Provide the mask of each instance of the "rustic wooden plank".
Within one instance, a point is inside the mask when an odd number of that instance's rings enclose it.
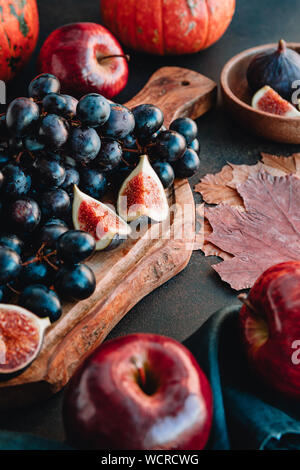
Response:
[[[184,269],[188,263],[192,253],[195,230],[195,210],[192,192],[187,180],[177,180],[169,196],[170,206],[176,205],[175,212],[171,211],[170,221],[150,226],[139,238],[127,240],[115,250],[95,254],[89,264],[95,273],[97,281],[96,291],[89,299],[73,304],[65,304],[62,318],[48,329],[40,355],[32,365],[20,375],[8,381],[0,383],[0,408],[15,407],[36,401],[58,391],[67,383],[74,371],[80,364],[105,338],[113,328],[138,301]],[[211,108],[216,98],[216,84],[204,76],[192,71],[175,67],[165,67],[156,72],[137,96],[126,104],[130,107],[143,103],[154,103],[164,111],[166,126],[178,116],[189,116],[197,118]]]

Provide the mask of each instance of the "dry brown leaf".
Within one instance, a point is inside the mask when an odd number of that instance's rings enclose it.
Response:
[[[228,164],[231,166],[232,170],[232,179],[228,184],[231,188],[235,189],[241,184],[245,182],[249,177],[257,174],[262,170],[264,166],[262,162],[259,162],[255,165],[242,165]]]
[[[212,228],[209,222],[205,216],[205,209],[204,204],[196,205],[196,229],[194,247],[194,251],[201,250],[204,252],[205,256],[217,256],[223,259],[223,260],[232,258],[232,255],[229,254],[220,249],[207,240],[209,236],[212,232]]]
[[[275,177],[263,172],[255,176],[249,177],[247,181],[240,185],[238,189],[246,208],[245,212],[225,204],[207,210],[206,215],[213,229],[213,233],[207,239],[222,250],[233,255],[233,258],[222,262],[214,267],[224,281],[229,283],[236,290],[252,287],[256,279],[269,267],[280,262],[300,259],[300,180],[292,175],[281,177]]]
[[[293,174],[300,178],[300,154],[294,154],[289,157],[277,156],[265,153],[262,153],[262,161],[254,165],[238,165],[230,163],[224,166],[220,172],[215,174],[208,174],[195,186],[194,190],[202,195],[204,201],[210,204],[217,204],[222,203],[230,205],[234,207],[239,206],[243,207],[243,202],[236,190],[238,186],[246,181],[249,177],[257,174],[261,171],[266,171],[273,176],[283,176],[287,174]]]
[[[293,174],[298,177],[300,177],[300,154],[298,153],[294,154],[289,157],[277,156],[265,153],[261,153],[262,159],[263,164],[267,167],[266,170],[275,176],[280,176],[287,174]],[[274,170],[276,170],[279,172],[275,175]]]
[[[242,204],[242,200],[236,191],[236,190],[229,187],[228,184],[232,179],[233,175],[233,170],[229,165],[225,165],[219,173],[215,174],[208,174],[195,186],[194,190],[202,195],[204,201],[210,204],[217,204],[222,202],[234,206],[238,206]]]

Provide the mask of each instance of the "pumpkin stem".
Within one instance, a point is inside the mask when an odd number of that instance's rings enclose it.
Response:
[[[278,46],[278,52],[281,53],[285,52],[286,50],[286,41],[282,39],[280,39]]]

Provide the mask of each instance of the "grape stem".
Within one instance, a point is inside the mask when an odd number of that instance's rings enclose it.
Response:
[[[140,153],[140,151],[138,150],[132,149],[124,148],[121,150],[126,151],[130,153]]]
[[[16,290],[17,289],[14,289],[11,285],[7,284],[7,286],[14,294],[19,295],[21,294],[21,292]]]
[[[47,256],[48,256],[48,255],[44,257],[43,256],[44,261],[56,271],[60,270],[59,269],[59,268],[50,261]]]

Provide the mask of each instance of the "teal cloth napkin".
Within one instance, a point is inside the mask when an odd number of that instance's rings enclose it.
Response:
[[[240,339],[237,322],[240,305],[222,309],[211,317],[198,331],[185,341],[185,345],[190,349],[209,378],[213,390],[214,404],[214,414],[213,427],[209,444],[209,449],[264,449],[268,450],[283,449],[300,450],[300,403],[281,396],[262,384],[248,366]]]
[[[2,431],[4,432],[0,432],[0,450],[70,450],[70,448],[62,443],[49,440],[39,437],[34,436],[29,434],[21,434],[21,433]]]

